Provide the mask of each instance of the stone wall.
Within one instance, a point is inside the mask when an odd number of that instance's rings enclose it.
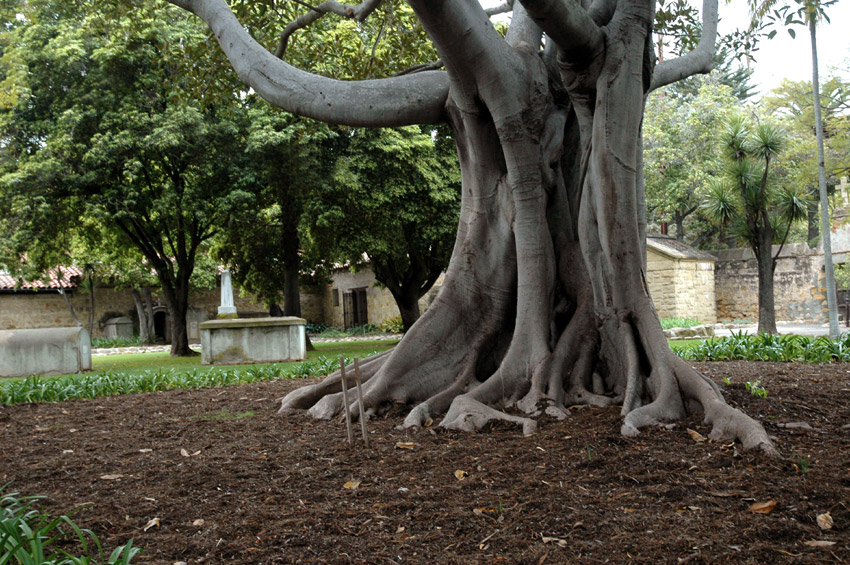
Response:
[[[708,260],[695,260],[672,258],[648,248],[647,253],[647,281],[653,301],[660,317],[665,318],[692,318],[704,323],[712,324],[717,321],[715,306],[715,275],[713,262]]]
[[[809,247],[806,243],[785,245],[778,260],[774,277],[775,307],[777,321],[820,324],[828,322],[823,253]],[[716,268],[717,318],[721,321],[744,320],[758,321],[758,275],[756,261],[750,249],[738,248],[711,252],[718,257]]]
[[[62,295],[54,291],[47,290],[36,292],[0,293],[0,330],[9,329],[28,329],[75,326],[74,321]],[[130,289],[97,288],[95,294],[95,327],[92,337],[103,337],[103,332],[99,325],[107,315],[124,315],[136,320],[135,306]],[[190,323],[197,323],[215,316],[220,302],[220,290],[214,289],[190,294],[191,311],[189,317]],[[69,293],[68,297],[80,321],[87,327],[90,307],[89,296],[86,292],[74,291]],[[256,302],[252,297],[240,296],[237,292],[233,301],[240,312],[252,312],[265,311],[265,306]],[[164,301],[158,292],[153,292],[154,305],[164,305]],[[134,331],[138,333],[137,320]]]

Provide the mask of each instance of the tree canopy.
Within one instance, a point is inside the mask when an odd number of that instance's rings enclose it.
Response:
[[[189,354],[185,324],[190,280],[202,245],[213,236],[224,215],[245,196],[240,189],[245,164],[240,161],[247,123],[232,86],[216,88],[215,73],[192,56],[207,50],[208,35],[196,22],[170,6],[140,7],[129,12],[122,4],[94,6],[45,0],[28,3],[4,57],[10,68],[23,67],[27,72],[6,74],[17,78],[14,100],[2,113],[2,127],[8,166],[1,182],[5,200],[12,209],[8,256],[26,256],[34,265],[45,265],[66,246],[67,236],[81,226],[81,218],[94,219],[121,235],[115,242],[136,247],[157,274],[172,321],[172,354]]]

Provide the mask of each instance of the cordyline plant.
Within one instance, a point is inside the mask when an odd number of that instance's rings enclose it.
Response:
[[[712,438],[739,439],[744,447],[776,452],[762,425],[725,403],[717,386],[670,351],[648,292],[643,261],[645,246],[644,198],[639,179],[641,166],[640,133],[645,96],[649,91],[711,68],[717,24],[717,0],[705,0],[699,45],[682,57],[655,64],[652,35],[656,3],[652,0],[524,0],[512,4],[512,18],[505,36],[499,33],[477,0],[413,0],[409,3],[434,45],[445,70],[428,70],[366,81],[338,81],[297,70],[255,41],[223,0],[169,0],[205,20],[242,80],[272,104],[294,113],[330,123],[372,127],[449,123],[455,137],[462,174],[462,207],[453,255],[438,297],[395,349],[363,362],[365,406],[369,415],[396,401],[413,406],[403,425],[416,428],[443,414],[441,426],[472,431],[495,419],[514,421],[530,434],[541,411],[563,416],[571,404],[622,405],[622,434],[631,436],[647,425],[700,411],[713,427]],[[282,399],[282,412],[308,408],[314,417],[331,418],[343,408],[339,373]],[[279,55],[293,30],[330,12],[362,21],[381,1],[367,0],[355,7],[326,1],[286,28]],[[527,415],[519,416],[503,411],[512,405]]]

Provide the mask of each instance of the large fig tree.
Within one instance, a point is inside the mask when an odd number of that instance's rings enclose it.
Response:
[[[622,405],[622,434],[632,436],[642,427],[699,410],[713,427],[712,438],[739,439],[744,447],[775,451],[761,424],[726,404],[716,385],[670,352],[647,288],[644,266],[644,199],[641,187],[641,126],[645,95],[651,90],[710,69],[716,34],[717,0],[705,0],[702,40],[688,55],[655,65],[652,44],[654,0],[523,0],[515,4],[506,36],[497,32],[478,0],[412,0],[408,1],[435,46],[445,70],[426,70],[383,79],[343,82],[309,74],[291,66],[253,40],[224,0],[169,0],[206,20],[241,79],[267,100],[291,112],[331,123],[375,127],[447,122],[453,130],[462,172],[462,207],[455,246],[444,284],[432,305],[394,349],[363,362],[365,406],[370,414],[396,401],[412,406],[404,425],[417,428],[442,415],[443,427],[472,431],[497,418],[518,423],[527,434],[535,429],[535,416],[543,412],[562,417],[570,404]],[[281,411],[308,409],[314,417],[331,418],[342,410],[340,375],[335,373],[317,384],[294,391],[283,400]],[[284,46],[291,30],[326,11],[361,19],[380,1],[368,0],[354,7],[326,1],[287,28],[280,46]]]

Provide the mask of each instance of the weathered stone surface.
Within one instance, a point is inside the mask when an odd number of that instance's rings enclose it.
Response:
[[[258,363],[303,360],[306,356],[305,319],[290,317],[270,317],[268,318],[233,319],[222,319],[206,321],[199,325],[201,336],[202,364],[222,365],[227,364]]]
[[[778,260],[774,278],[776,320],[801,323],[823,323],[827,321],[826,310],[825,281],[823,254],[821,250],[809,248],[805,243],[784,245]],[[749,249],[739,248],[713,251],[717,258],[716,271],[717,320],[758,320],[758,277],[756,260]],[[775,245],[774,254],[779,250]]]
[[[712,324],[716,321],[715,292],[714,257],[704,252],[698,251],[675,239],[663,236],[648,236],[647,241],[647,282],[653,302],[661,318],[689,318]]]
[[[120,338],[129,338],[133,336],[133,322],[129,317],[123,316],[111,318],[104,324],[103,332],[104,337],[111,339]]]
[[[15,330],[0,330],[0,377],[23,377],[37,374],[52,375],[74,373],[91,369],[91,341],[87,329],[80,327],[54,328]]]

